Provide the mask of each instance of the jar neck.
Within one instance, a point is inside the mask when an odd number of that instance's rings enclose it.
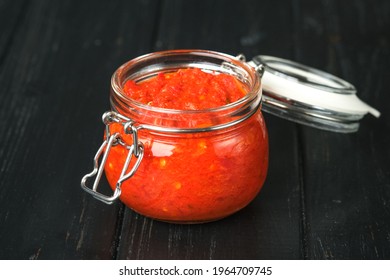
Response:
[[[244,62],[234,57],[222,53],[199,50],[176,50],[153,53],[136,58],[123,65],[112,75],[110,99],[112,109],[120,114],[129,118],[135,122],[138,126],[162,132],[195,132],[212,131],[226,128],[237,124],[247,119],[257,111],[261,104],[261,85],[260,78],[256,70]],[[130,98],[124,93],[123,86],[127,80],[132,80],[138,82],[152,77],[160,73],[171,72],[176,71],[183,68],[199,68],[205,71],[209,71],[228,74],[233,76],[242,82],[247,89],[247,94],[242,98],[235,102],[220,107],[203,110],[177,110],[154,107],[140,103]]]

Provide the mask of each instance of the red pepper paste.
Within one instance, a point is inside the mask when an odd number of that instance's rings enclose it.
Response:
[[[153,78],[139,83],[129,80],[124,86],[125,93],[131,98],[141,103],[156,107],[171,109],[190,110],[200,110],[218,107],[232,103],[243,97],[246,93],[244,85],[232,76],[224,73],[216,74],[205,72],[197,68],[189,68],[187,69],[181,69],[172,73],[160,73]]]
[[[209,132],[175,134],[153,132],[145,130],[139,130],[139,140],[144,144],[144,157],[135,175],[122,184],[121,201],[137,212],[156,219],[175,222],[203,222],[223,218],[245,207],[259,192],[265,180],[268,164],[268,135],[260,109],[247,120],[228,128]],[[124,91],[133,99],[152,106],[173,109],[198,110],[222,106],[238,100],[246,94],[245,86],[234,77],[224,74],[206,73],[197,69],[183,69],[173,73],[161,74],[137,84],[131,81],[125,82]],[[111,149],[106,166],[106,177],[114,190],[127,154],[129,150],[118,144]],[[131,135],[124,134],[121,124],[111,127],[111,133],[120,132],[127,143],[131,145]]]

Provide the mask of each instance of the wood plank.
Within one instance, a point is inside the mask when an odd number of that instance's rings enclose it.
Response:
[[[21,19],[24,17],[25,12],[28,5],[25,1],[18,1],[0,0],[0,24],[2,31],[0,35],[0,66],[4,59],[7,54],[12,43],[13,38],[14,38],[13,34],[17,31],[20,26]]]
[[[294,124],[266,115],[269,131],[271,160],[267,182],[260,194],[249,206],[233,216],[212,223],[197,225],[179,225],[156,222],[126,209],[118,256],[122,259],[296,259],[302,256],[302,242],[300,238],[301,225],[299,163],[298,159],[296,127]],[[164,1],[155,45],[157,49],[199,48],[216,50],[233,54],[247,52],[248,57],[262,53],[288,56],[292,55],[291,42],[291,35],[286,35],[286,30],[266,20],[270,18],[259,16],[266,7],[257,1],[246,1],[239,4],[235,1]],[[283,26],[291,26],[292,16],[280,3],[275,6],[276,17]],[[278,47],[272,44],[279,39]]]
[[[100,119],[101,114],[108,109],[109,84],[112,73],[125,59],[150,49],[155,3],[150,1],[127,2],[66,1],[61,3],[53,1],[33,1],[26,9],[17,29],[1,68],[0,85],[2,92],[0,96],[1,137],[1,162],[0,191],[0,258],[25,259],[66,259],[71,258],[106,259],[115,258],[118,239],[117,229],[121,221],[121,204],[107,207],[79,189],[81,177],[92,169],[92,160],[102,138],[103,128]]]

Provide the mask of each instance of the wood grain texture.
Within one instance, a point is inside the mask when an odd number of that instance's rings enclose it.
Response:
[[[309,23],[311,28],[302,28],[300,33],[299,58],[316,65],[353,83],[358,90],[358,96],[384,113],[379,121],[368,115],[362,122],[360,130],[356,133],[347,135],[323,132],[302,127],[301,130],[303,153],[305,199],[307,207],[308,245],[308,259],[388,259],[390,255],[390,241],[389,237],[390,223],[389,209],[390,194],[389,183],[384,174],[389,174],[389,168],[386,164],[389,158],[389,148],[388,105],[380,101],[384,98],[379,89],[388,88],[389,84],[389,71],[386,66],[390,62],[388,45],[389,39],[388,30],[390,26],[388,2],[374,5],[364,1],[347,2],[331,1],[323,2],[321,8],[310,6],[309,1],[302,1],[301,18],[303,27]],[[313,47],[304,43],[310,40],[320,42],[324,47]]]
[[[256,0],[240,1],[171,0],[103,1],[20,1],[0,0],[0,259],[390,259],[390,119],[389,115],[390,61],[390,2],[385,0],[369,1]],[[119,203],[109,206],[95,200],[80,189],[80,178],[92,169],[92,159],[102,140],[103,126],[100,120],[101,114],[109,109],[109,86],[112,73],[124,62],[139,55],[160,49],[195,48],[215,50],[232,54],[244,53],[248,59],[261,53],[294,60],[331,72],[353,83],[362,99],[383,113],[379,120],[367,115],[362,121],[360,130],[353,134],[336,134],[302,126],[265,114],[270,140],[270,165],[267,179],[260,194],[247,208],[223,220],[199,225],[175,225],[151,220],[135,213]]]
[[[116,67],[130,56],[135,55],[149,47],[151,39],[137,40],[141,31],[150,34],[153,28],[153,22],[142,17],[133,16],[129,18],[115,16],[124,11],[134,11],[133,6],[125,1],[113,5],[107,2],[73,2],[36,1],[27,7],[17,32],[13,34],[12,43],[1,67],[1,151],[2,157],[0,198],[1,202],[0,222],[1,258],[79,258],[106,259],[115,257],[120,204],[110,207],[95,201],[80,190],[81,177],[92,169],[92,159],[102,138],[103,126],[100,121],[101,114],[109,108],[108,97],[110,76]],[[143,1],[138,9],[143,12],[146,4],[153,14],[153,5]],[[144,30],[137,30],[140,25]]]

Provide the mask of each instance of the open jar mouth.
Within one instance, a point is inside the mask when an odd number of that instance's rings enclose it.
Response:
[[[194,130],[206,131],[220,129],[250,117],[261,105],[262,96],[260,75],[253,67],[236,57],[217,52],[205,50],[171,50],[152,53],[141,56],[129,61],[118,68],[114,73],[111,80],[111,96],[110,100],[113,110],[128,117],[139,120],[144,125],[159,130],[162,126],[164,131],[183,132],[194,132]],[[198,68],[205,72],[222,73],[228,74],[233,76],[243,83],[247,89],[247,94],[237,101],[218,107],[201,110],[182,110],[162,108],[141,103],[127,96],[124,91],[123,86],[129,80],[140,82],[162,73],[174,72],[184,68]]]

